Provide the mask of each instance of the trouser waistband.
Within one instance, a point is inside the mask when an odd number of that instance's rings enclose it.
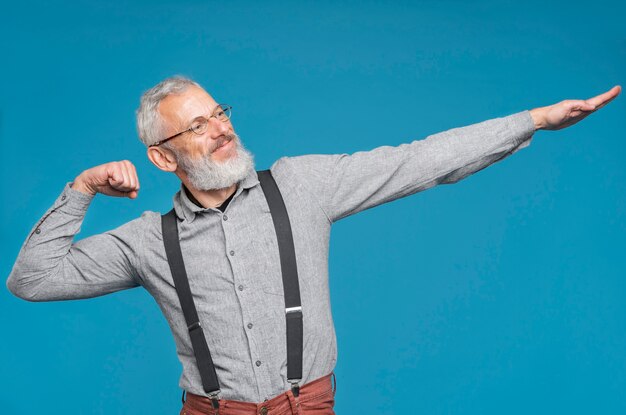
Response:
[[[266,401],[257,403],[223,399],[219,399],[219,410],[214,410],[211,400],[207,397],[187,392],[187,398],[184,404],[181,414],[187,415],[206,414],[235,415],[266,415],[299,414],[301,406],[322,410],[329,409],[328,415],[334,413],[332,409],[334,405],[334,397],[336,389],[336,379],[333,371],[327,375],[300,386],[299,396],[295,397],[290,389]]]

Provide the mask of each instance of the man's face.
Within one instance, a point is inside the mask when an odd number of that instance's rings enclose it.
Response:
[[[199,87],[190,87],[183,93],[166,97],[160,104],[159,111],[165,126],[165,137],[171,136],[188,129],[201,116],[209,121],[207,131],[200,135],[190,131],[172,139],[167,143],[174,155],[178,164],[177,169],[183,181],[186,176],[189,185],[198,190],[210,190],[227,188],[243,179],[254,166],[253,156],[243,145],[234,131],[230,120],[221,121],[215,117],[211,117],[218,105],[208,93]]]
[[[165,137],[187,130],[198,117],[203,117],[209,120],[207,132],[200,136],[192,132],[188,132],[170,141],[171,145],[176,147],[180,152],[184,152],[190,159],[197,159],[207,157],[216,162],[223,162],[237,154],[237,140],[230,120],[221,121],[214,117],[209,118],[218,105],[215,101],[207,92],[200,88],[193,86],[180,94],[171,95],[162,100],[159,106],[159,111],[164,122],[165,132]]]

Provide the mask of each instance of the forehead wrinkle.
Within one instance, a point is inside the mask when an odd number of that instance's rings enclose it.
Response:
[[[184,101],[178,113],[179,117],[182,121],[185,128],[189,126],[195,120],[202,117],[207,119],[212,113],[213,101],[207,93],[205,96],[200,96],[196,95],[189,97],[189,99]]]
[[[176,130],[186,129],[197,118],[201,116],[208,116],[214,101],[208,93],[200,88],[193,87],[180,94],[171,95],[165,98],[159,106],[159,110],[165,117],[169,118],[168,123],[175,126]]]

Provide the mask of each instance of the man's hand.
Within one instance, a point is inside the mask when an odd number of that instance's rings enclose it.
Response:
[[[112,162],[100,165],[84,171],[75,180],[71,187],[84,193],[93,195],[100,193],[110,196],[136,198],[139,190],[139,180],[134,165],[128,160],[117,162]]]
[[[618,85],[606,92],[595,97],[585,100],[565,100],[550,106],[533,109],[530,113],[535,123],[536,129],[557,130],[573,125],[604,106],[619,95],[622,87]]]

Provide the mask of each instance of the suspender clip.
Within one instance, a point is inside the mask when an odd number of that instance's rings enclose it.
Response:
[[[213,408],[217,410],[218,408],[219,410],[219,394],[221,390],[217,389],[219,390],[212,392],[208,394],[208,396],[211,401]]]
[[[300,388],[299,383],[300,380],[289,380],[292,386],[291,387],[292,392],[294,396],[294,397],[298,397],[299,395]]]

